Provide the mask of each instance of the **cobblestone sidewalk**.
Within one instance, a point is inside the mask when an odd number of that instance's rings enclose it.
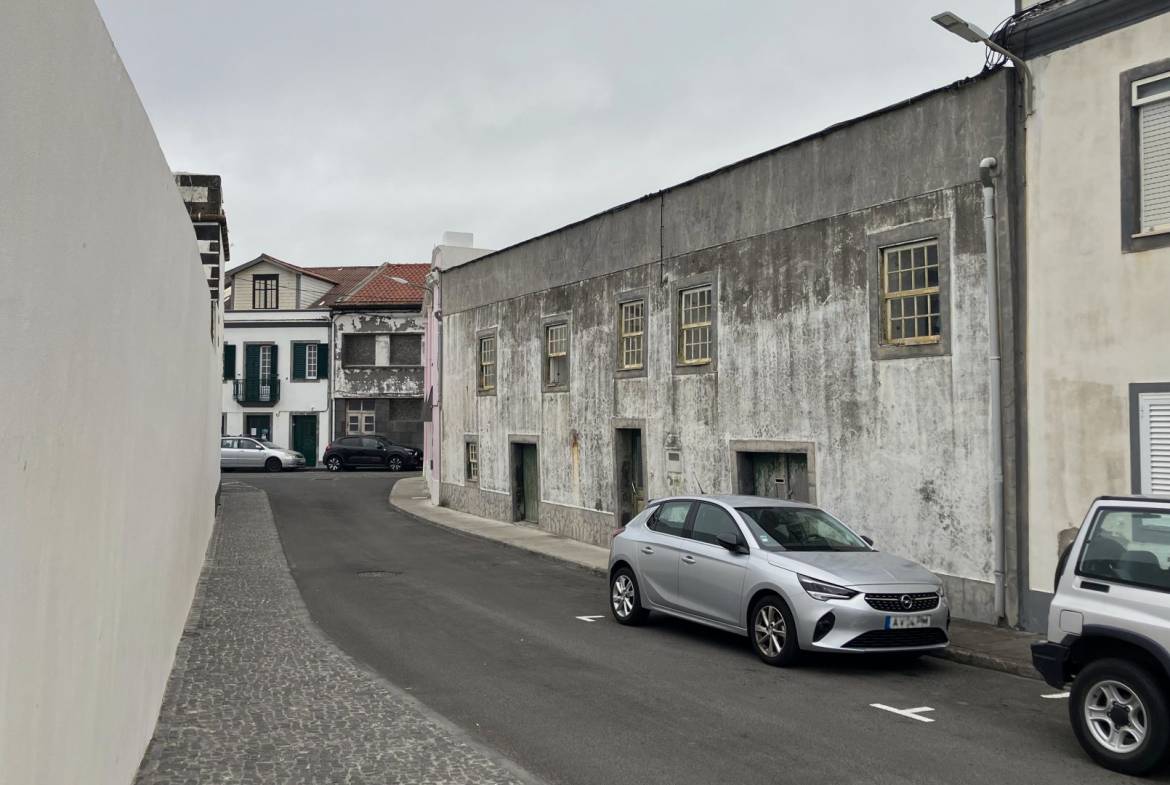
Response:
[[[156,729],[135,781],[140,785],[263,783],[532,783],[536,780],[466,737],[462,732],[428,712],[414,700],[352,660],[323,637],[311,621],[288,569],[265,493],[238,482],[224,483],[222,519],[217,526],[192,611],[180,645]]]

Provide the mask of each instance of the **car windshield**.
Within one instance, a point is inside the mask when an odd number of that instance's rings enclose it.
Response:
[[[869,546],[843,524],[824,511],[812,508],[790,507],[745,507],[738,510],[762,549],[773,551],[870,551]]]

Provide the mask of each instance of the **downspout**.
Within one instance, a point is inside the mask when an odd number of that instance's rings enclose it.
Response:
[[[1003,500],[1002,413],[1001,398],[1001,364],[998,293],[998,265],[994,173],[998,161],[991,156],[980,161],[980,178],[983,189],[983,219],[985,239],[987,270],[989,350],[990,446],[992,483],[991,494],[991,520],[994,550],[994,610],[997,624],[1005,618],[1005,538]]]

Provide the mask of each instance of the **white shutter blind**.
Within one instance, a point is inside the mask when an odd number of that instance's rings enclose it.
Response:
[[[1141,105],[1139,109],[1140,189],[1140,231],[1170,227],[1170,99]]]
[[[1142,494],[1170,495],[1170,394],[1147,394],[1139,397],[1140,424],[1141,430],[1140,439]]]

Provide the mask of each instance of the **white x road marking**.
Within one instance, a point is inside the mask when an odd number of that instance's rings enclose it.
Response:
[[[882,704],[870,704],[871,707],[886,711],[919,721],[929,723],[936,721],[919,715],[924,712],[934,711],[933,707],[920,707],[909,709],[898,709]]]
[[[574,618],[587,622],[592,623],[605,617],[602,615],[596,615],[592,616],[579,616]]]

